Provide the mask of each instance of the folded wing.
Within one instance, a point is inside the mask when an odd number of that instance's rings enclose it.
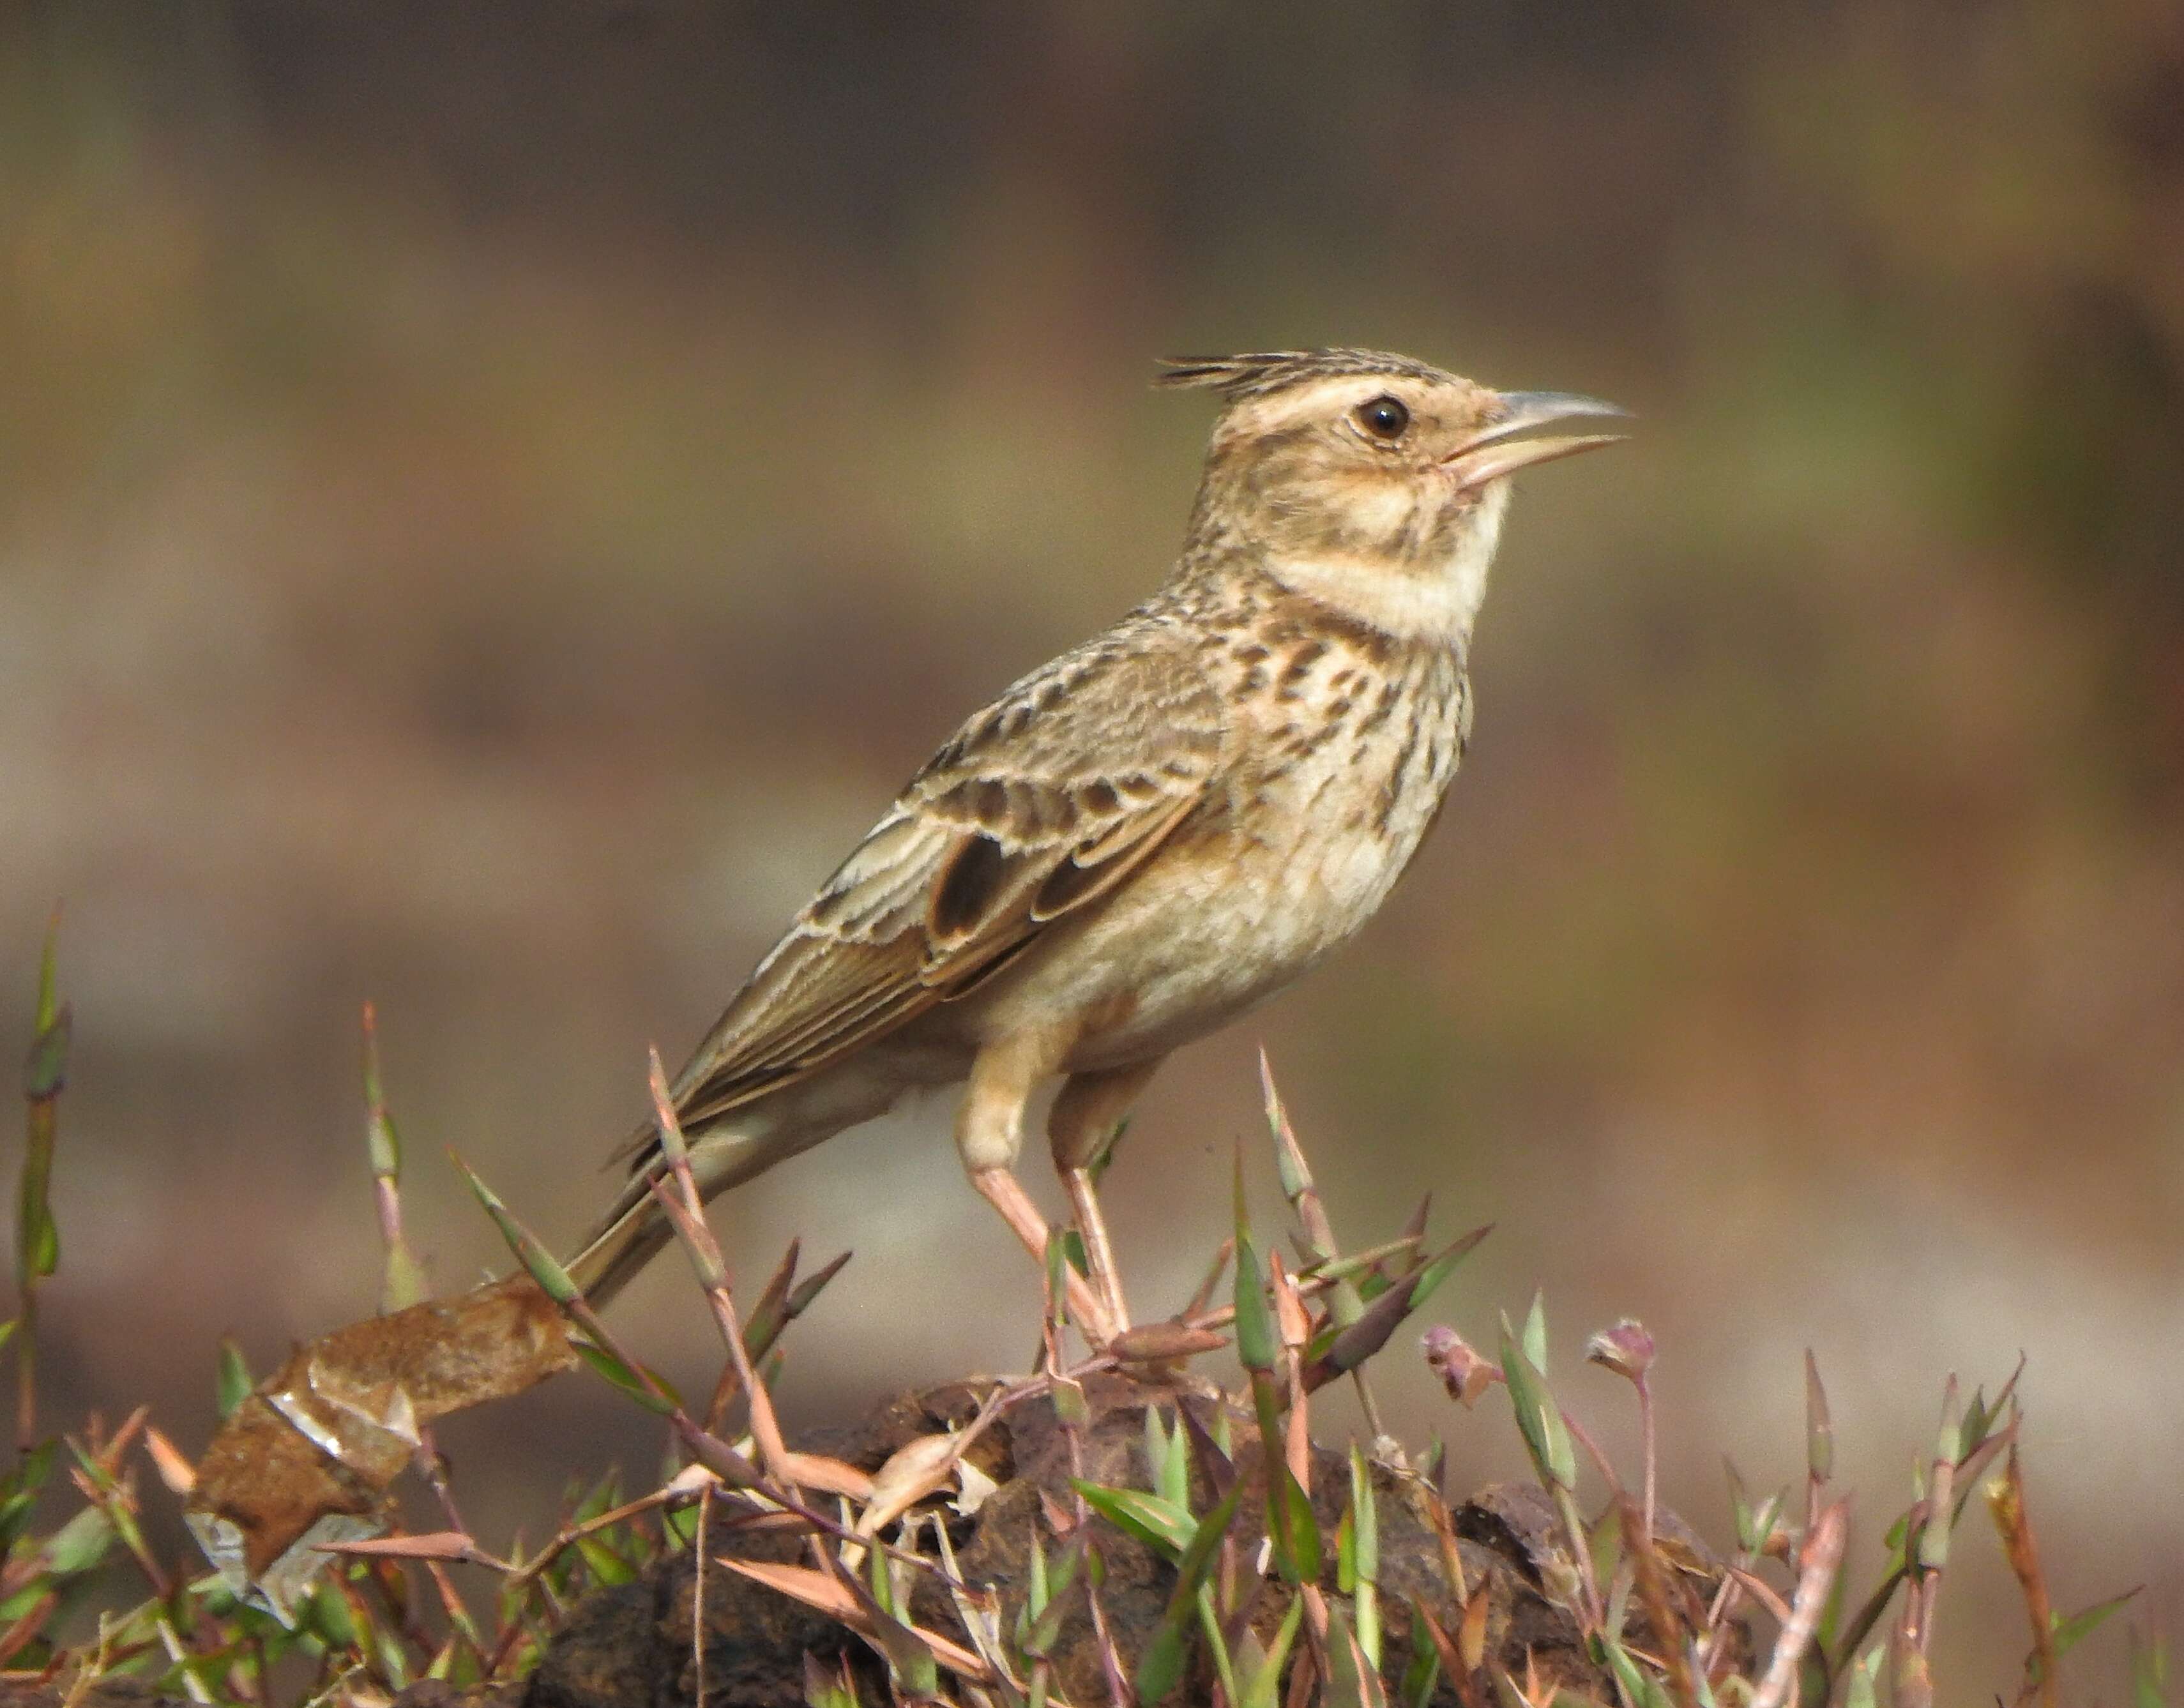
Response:
[[[694,1127],[822,1066],[998,973],[1054,921],[1097,903],[1128,879],[1208,794],[1223,754],[1221,707],[1187,649],[1152,620],[1139,617],[1034,673],[972,717],[909,785],[762,961],[673,1084],[681,1118]]]

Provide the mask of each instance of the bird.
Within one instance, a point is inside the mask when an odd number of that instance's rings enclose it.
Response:
[[[1069,1310],[1089,1344],[1111,1344],[1128,1326],[1128,1312],[1094,1183],[1095,1163],[1163,1060],[1287,986],[1352,937],[1377,911],[1436,822],[1472,729],[1468,649],[1518,470],[1615,442],[1618,431],[1537,436],[1534,429],[1627,413],[1598,399],[1557,392],[1499,391],[1397,353],[1341,348],[1167,359],[1155,384],[1212,392],[1220,404],[1179,556],[1164,583],[1111,627],[1028,673],[961,722],[800,911],[668,1086],[698,1188],[707,1199],[886,1110],[915,1091],[963,1083],[954,1138],[971,1182],[1042,1264],[1051,1231],[1014,1174],[1034,1096],[1059,1076],[1046,1131],[1086,1258],[1067,1270]],[[627,1182],[566,1269],[593,1305],[603,1304],[673,1237],[652,1191],[667,1164],[649,1125],[621,1148]]]

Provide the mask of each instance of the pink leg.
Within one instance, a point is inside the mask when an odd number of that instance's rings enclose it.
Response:
[[[1114,1322],[1125,1329],[1130,1321],[1112,1244],[1089,1170],[1092,1162],[1159,1065],[1159,1060],[1096,1072],[1078,1073],[1067,1079],[1048,1119],[1050,1143],[1054,1160],[1069,1195],[1078,1227],[1084,1237],[1092,1277]]]
[[[1045,1266],[1050,1232],[1047,1222],[1010,1171],[1004,1167],[972,1170],[969,1177],[974,1188],[994,1205],[1037,1262]],[[1072,1266],[1065,1265],[1068,1305],[1089,1344],[1099,1348],[1112,1342],[1119,1330],[1103,1300],[1088,1281]]]

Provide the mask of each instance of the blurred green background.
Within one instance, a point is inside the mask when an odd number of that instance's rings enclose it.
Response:
[[[47,1305],[53,1417],[146,1399],[189,1449],[209,1429],[212,1343],[232,1328],[261,1368],[376,1296],[355,1016],[377,1001],[418,1237],[448,1288],[500,1262],[499,1243],[439,1158],[455,1144],[538,1226],[571,1238],[603,1196],[602,1154],[640,1112],[644,1046],[686,1049],[787,916],[961,713],[1150,590],[1178,539],[1210,410],[1146,388],[1154,354],[1343,342],[1400,348],[1498,384],[1590,391],[1638,412],[1629,448],[1525,476],[1474,654],[1477,737],[1440,834],[1364,941],[1257,1019],[1184,1054],[1156,1082],[1111,1182],[1138,1307],[1171,1309],[1218,1238],[1231,1138],[1260,1132],[1251,1052],[1264,1039],[1349,1237],[1381,1237],[1429,1187],[1443,1227],[1500,1224],[1436,1311],[1476,1339],[1544,1285],[1570,1399],[1628,1449],[1620,1384],[1573,1366],[1584,1332],[1630,1312],[1661,1338],[1666,1495],[1722,1540],[1721,1451],[1763,1486],[1801,1474],[1802,1348],[1817,1350],[1868,1532],[1904,1501],[1949,1368],[1992,1385],[2025,1351],[2031,1510],[2066,1606],[2147,1582],[2136,1618],[2181,1628],[2184,1114],[2184,14],[2170,0],[1749,7],[1719,4],[961,5],[11,7],[0,28],[0,1036],[25,1038],[45,910],[65,895],[63,975],[78,1019],[58,1193],[64,1257]],[[717,1220],[753,1281],[790,1233],[858,1258],[794,1343],[785,1400],[807,1418],[914,1381],[1024,1361],[1036,1312],[1026,1263],[960,1178],[934,1105],[835,1142],[729,1200]],[[449,1435],[478,1524],[541,1531],[562,1468],[657,1451],[635,1413],[573,1380]],[[2024,1632],[2005,1571],[1984,1542],[1959,1548],[1940,1621],[1955,1700],[2013,1689]],[[1456,1414],[1398,1351],[1390,1408],[1412,1436],[1446,1427],[1462,1483],[1515,1471],[1509,1430]],[[620,1307],[644,1350],[702,1383],[713,1332],[672,1261]],[[2120,1641],[2081,1681],[2120,1689]]]

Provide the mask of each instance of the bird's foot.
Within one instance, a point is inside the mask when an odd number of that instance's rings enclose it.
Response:
[[[1044,1266],[1051,1234],[1049,1225],[1008,1168],[1000,1167],[970,1171],[970,1180],[976,1189],[993,1205],[1036,1261]],[[1068,1309],[1087,1343],[1096,1350],[1113,1342],[1123,1326],[1099,1290],[1072,1266],[1064,1264]]]
[[[1090,1171],[1081,1167],[1063,1170],[1063,1179],[1084,1244],[1092,1285],[1097,1289],[1117,1333],[1127,1332],[1131,1324],[1112,1245]]]

